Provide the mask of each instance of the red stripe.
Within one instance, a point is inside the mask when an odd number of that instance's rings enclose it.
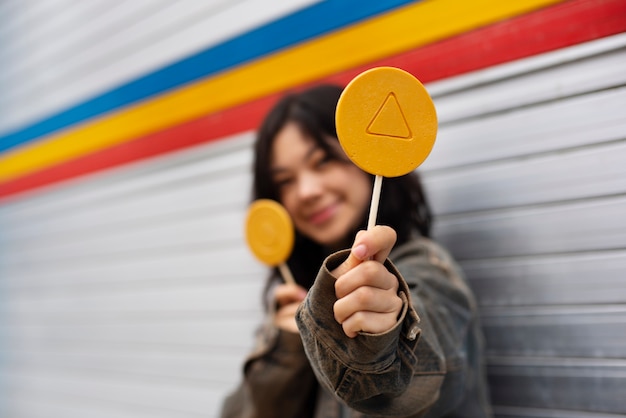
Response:
[[[315,83],[330,82],[344,85],[367,68],[384,65],[395,66],[407,70],[424,82],[433,81],[592,40],[626,31],[626,0],[573,0],[558,5],[505,21],[430,45],[336,74]],[[8,181],[0,185],[0,199],[83,175],[100,171],[128,163],[212,141],[257,127],[268,110],[283,93],[279,93],[216,113],[88,155]]]

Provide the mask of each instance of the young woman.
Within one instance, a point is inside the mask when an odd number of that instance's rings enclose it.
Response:
[[[373,180],[372,176],[360,170],[347,159],[336,138],[334,113],[342,89],[335,86],[320,86],[300,93],[286,96],[270,111],[259,131],[255,149],[254,178],[254,198],[268,198],[281,202],[292,217],[296,230],[296,244],[288,263],[298,285],[283,284],[277,271],[270,276],[265,294],[267,318],[259,333],[256,347],[245,363],[243,382],[224,404],[222,417],[314,418],[323,417],[491,417],[481,355],[481,338],[474,299],[457,266],[448,253],[429,238],[431,215],[416,173],[384,180],[376,228],[365,231]]]

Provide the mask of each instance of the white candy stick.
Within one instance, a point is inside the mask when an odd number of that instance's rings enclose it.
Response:
[[[368,231],[376,225],[376,221],[378,210],[379,204],[382,185],[382,181],[383,177],[380,175],[376,175],[375,178],[372,195],[371,203],[368,222],[367,229]]]
[[[286,263],[282,263],[278,265],[279,270],[283,278],[287,284],[296,284],[295,280],[289,268]]]

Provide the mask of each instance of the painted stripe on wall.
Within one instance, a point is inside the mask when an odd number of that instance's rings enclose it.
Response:
[[[241,64],[381,13],[410,2],[411,0],[368,1],[342,0],[327,0],[307,8],[225,42],[123,85],[108,92],[13,133],[0,137],[0,151],[8,149],[90,118],[136,102]]]
[[[388,65],[404,67],[426,82],[563,47],[626,31],[626,3],[619,0],[605,0],[601,2],[585,0],[576,0],[488,27],[370,64],[371,66]],[[0,199],[49,184],[141,159],[173,151],[224,137],[241,131],[254,129],[268,109],[280,95],[276,94],[204,117],[91,154],[42,170],[0,185]],[[355,68],[318,81],[344,84],[370,65]],[[491,40],[487,46],[481,43],[486,39]]]
[[[9,152],[0,159],[0,179],[5,181],[93,152],[214,112],[323,77],[355,66],[440,40],[556,2],[555,0],[527,0],[514,3],[482,0],[469,4],[460,0],[441,0],[410,5],[281,52],[158,97],[105,116],[23,147]]]

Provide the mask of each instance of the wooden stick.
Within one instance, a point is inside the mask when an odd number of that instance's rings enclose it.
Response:
[[[367,228],[368,231],[376,225],[376,221],[382,186],[382,176],[376,174],[373,188],[372,197]]]
[[[286,284],[296,284],[295,280],[289,268],[286,263],[282,263],[278,265],[279,270]]]

